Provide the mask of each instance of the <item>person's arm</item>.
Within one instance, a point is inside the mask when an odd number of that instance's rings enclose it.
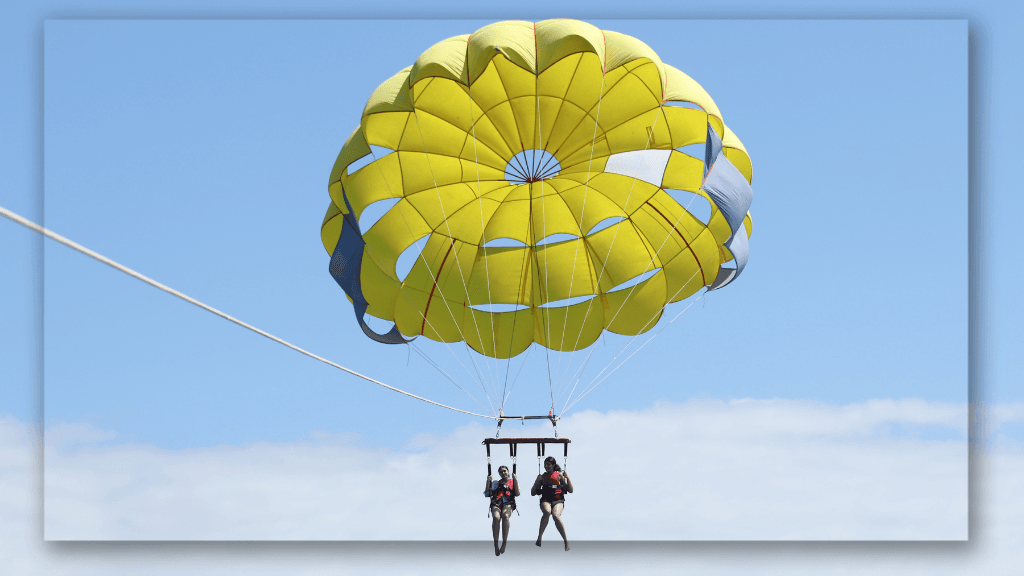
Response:
[[[573,492],[573,487],[572,483],[567,474],[563,471],[560,475],[560,479],[563,486],[566,492],[571,493]]]
[[[542,479],[542,475],[538,474],[534,483],[531,489],[531,496],[535,496],[540,494],[541,492],[540,488]]]
[[[514,473],[512,477],[513,479],[514,496],[516,497],[520,496],[520,492],[519,483],[517,476]]]
[[[484,494],[487,498],[491,496],[492,476],[488,475],[486,480],[486,484]]]

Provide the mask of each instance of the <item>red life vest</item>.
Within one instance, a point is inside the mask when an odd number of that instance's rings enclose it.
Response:
[[[541,501],[553,502],[554,501],[564,500],[564,494],[560,482],[560,472],[554,471],[549,474],[542,475],[541,494]]]
[[[509,504],[515,509],[514,480],[511,478],[506,481],[498,481],[499,486],[491,491],[491,505],[501,508],[505,504]]]

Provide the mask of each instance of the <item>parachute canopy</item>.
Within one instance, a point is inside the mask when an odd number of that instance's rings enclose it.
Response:
[[[442,342],[464,341],[477,352],[496,359],[516,356],[535,342],[552,350],[579,350],[592,344],[604,330],[631,336],[653,328],[667,304],[689,297],[703,287],[717,289],[736,279],[748,259],[751,159],[707,92],[686,74],[664,62],[642,41],[578,21],[561,19],[538,22],[506,21],[437,43],[375,90],[335,163],[329,179],[330,204],[321,231],[333,275],[353,303],[359,323],[368,336],[382,342],[400,343],[417,334]],[[377,334],[364,322],[364,313],[396,324],[387,334]],[[373,206],[383,216],[364,229],[359,221]]]

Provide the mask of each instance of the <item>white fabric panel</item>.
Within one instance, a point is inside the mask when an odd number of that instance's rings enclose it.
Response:
[[[637,150],[610,155],[606,164],[605,172],[618,174],[635,178],[659,187],[661,186],[665,170],[672,150]]]

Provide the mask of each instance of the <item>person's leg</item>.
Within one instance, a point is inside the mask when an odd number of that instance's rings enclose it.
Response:
[[[511,504],[503,507],[502,516],[502,539],[499,553],[504,553],[506,547],[510,523],[510,517],[512,510]]]
[[[553,504],[551,514],[553,517],[556,528],[563,539],[565,546],[565,550],[568,551],[570,547],[565,532],[564,523],[560,516],[565,505],[561,502]]]
[[[494,506],[491,506],[490,510],[492,517],[492,532],[495,551],[495,556],[500,555],[498,540],[499,532],[499,525],[501,514],[498,508]]]
[[[537,546],[541,546],[541,539],[548,522],[550,516],[552,512],[551,504],[548,502],[540,501],[540,507],[542,512],[542,516],[540,522],[538,538],[535,544]]]

